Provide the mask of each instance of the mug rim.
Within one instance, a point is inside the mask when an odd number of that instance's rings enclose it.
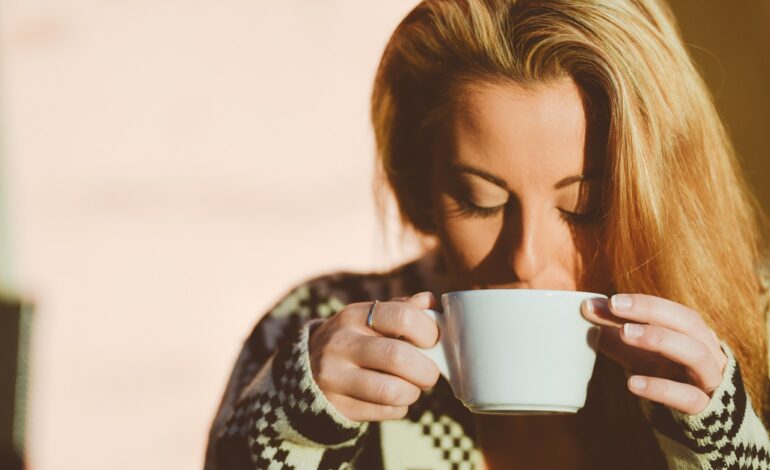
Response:
[[[524,291],[528,293],[536,293],[554,295],[552,294],[574,296],[578,295],[582,296],[591,295],[607,299],[608,295],[593,292],[569,290],[549,289],[537,289],[515,288],[492,288],[490,289],[476,289],[452,291],[441,294],[441,298],[460,295],[466,296],[469,295],[477,295],[481,292],[502,292],[511,293],[519,291]]]

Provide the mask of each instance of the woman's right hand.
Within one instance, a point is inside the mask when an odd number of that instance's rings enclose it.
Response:
[[[309,343],[310,361],[314,379],[331,403],[347,418],[354,421],[376,421],[404,418],[409,406],[419,398],[421,391],[433,387],[439,378],[439,370],[433,362],[414,347],[431,348],[438,340],[438,328],[435,321],[420,310],[437,307],[437,300],[431,292],[424,292],[411,296],[378,303],[374,315],[374,330],[365,325],[372,302],[349,304],[314,330]]]

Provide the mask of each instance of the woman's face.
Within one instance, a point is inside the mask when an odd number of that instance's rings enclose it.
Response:
[[[434,214],[441,251],[449,269],[453,289],[518,288],[576,290],[603,292],[609,291],[608,275],[601,255],[594,255],[599,247],[597,213],[601,199],[601,160],[586,150],[586,117],[579,90],[572,80],[564,79],[527,89],[515,84],[477,83],[463,87],[460,100],[434,147],[431,187]]]

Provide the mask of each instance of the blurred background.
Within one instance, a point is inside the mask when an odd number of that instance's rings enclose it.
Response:
[[[388,37],[416,0],[133,0],[0,0],[0,290],[7,292],[0,313],[0,451],[24,447],[28,469],[201,469],[208,428],[240,345],[260,315],[292,286],[312,275],[339,269],[367,270],[391,267],[416,253],[414,243],[401,244],[396,232],[382,233],[372,199],[373,139],[368,120],[368,98],[377,62]],[[766,210],[770,205],[768,134],[770,127],[770,2],[695,2],[683,0],[672,3],[683,31],[725,117],[749,179]],[[30,336],[29,312],[14,299],[35,305]]]

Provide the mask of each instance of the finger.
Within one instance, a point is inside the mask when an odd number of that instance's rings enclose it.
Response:
[[[705,409],[710,400],[709,396],[703,391],[694,386],[666,379],[635,375],[630,377],[627,384],[630,391],[636,395],[662,404],[669,407],[690,415],[694,415],[699,413]]]
[[[614,315],[610,312],[608,299],[603,298],[594,298],[584,300],[581,304],[581,315],[587,320],[595,324],[602,326],[611,326],[620,327],[626,320],[623,319]]]
[[[370,403],[336,393],[326,393],[327,398],[334,406],[341,413],[347,418],[353,421],[364,422],[402,419],[408,413],[408,406],[394,406]]]
[[[682,381],[686,381],[688,377],[684,367],[671,361],[657,353],[644,350],[625,343],[621,337],[621,329],[613,327],[602,327],[602,332],[600,336],[599,348],[600,352],[619,364],[626,370],[635,374],[648,375]]]
[[[375,370],[400,377],[422,389],[428,389],[434,386],[438,380],[440,372],[435,364],[413,346],[403,341],[389,338],[366,336],[359,336],[353,351],[353,362],[360,367]]]
[[[655,352],[676,363],[685,366],[694,385],[710,394],[722,382],[722,375],[720,365],[708,347],[697,339],[670,329],[652,325],[642,325],[630,323],[626,323],[622,330],[621,338],[625,343],[648,351]]]
[[[599,344],[599,350],[611,359],[619,364],[625,369],[640,372],[637,368],[640,364],[652,362],[657,355],[654,353],[631,346],[625,343],[621,338],[620,328],[610,327],[602,327]]]
[[[640,294],[616,294],[611,297],[609,303],[610,312],[615,316],[636,323],[647,323],[670,329],[696,338],[711,349],[715,356],[719,348],[718,341],[714,341],[715,337],[697,312],[678,303],[655,296]]]
[[[439,302],[433,293],[429,291],[424,291],[407,298],[404,300],[417,308],[422,309],[434,309],[439,306]]]
[[[434,346],[438,338],[438,327],[435,321],[421,310],[435,304],[435,298],[431,293],[415,295],[405,302],[391,301],[378,303],[373,314],[373,326],[375,331],[387,337],[403,339],[421,348],[428,348]],[[367,309],[362,310],[362,316],[361,325],[365,325],[370,305],[369,303]]]
[[[364,402],[393,406],[409,406],[419,398],[421,391],[417,386],[399,377],[372,370],[359,368],[352,368],[345,371],[337,378],[330,390],[336,393],[351,397]]]
[[[611,359],[621,365],[624,369],[628,370],[633,363],[633,354],[636,350],[623,342],[620,338],[619,328],[611,327],[603,327],[599,339],[599,350]]]

